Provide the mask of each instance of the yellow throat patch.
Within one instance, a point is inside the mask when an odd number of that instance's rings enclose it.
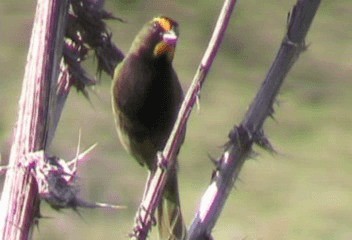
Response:
[[[166,43],[162,41],[158,43],[154,49],[154,53],[153,51],[155,57],[161,56],[165,54],[166,54],[168,59],[171,61],[173,60],[175,49],[175,47]]]

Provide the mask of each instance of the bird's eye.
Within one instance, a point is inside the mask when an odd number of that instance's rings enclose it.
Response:
[[[154,33],[160,32],[160,34],[162,34],[161,31],[162,32],[160,28],[160,26],[157,22],[153,22],[152,28],[153,32],[156,32]]]

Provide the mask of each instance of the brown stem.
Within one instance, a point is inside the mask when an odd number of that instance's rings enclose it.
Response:
[[[227,198],[232,189],[234,184],[245,161],[251,153],[253,142],[270,150],[271,146],[264,134],[262,130],[263,124],[267,117],[273,115],[273,104],[285,77],[302,51],[305,50],[305,45],[304,40],[312,21],[319,6],[321,0],[298,0],[291,13],[287,34],[283,40],[278,53],[263,83],[240,126],[234,128],[229,135],[230,140],[227,146],[217,162],[217,168],[212,175],[213,177],[212,182],[203,196],[197,213],[190,228],[188,239],[193,240],[201,240],[210,239],[211,232],[223,208]]]
[[[62,55],[62,48],[67,8],[67,1],[61,0],[50,0],[52,1],[38,0],[32,34],[23,83],[22,91],[19,103],[18,119],[14,136],[9,162],[10,167],[6,175],[3,191],[1,196],[0,209],[0,239],[18,240],[31,239],[33,225],[40,216],[39,209],[39,202],[37,185],[31,173],[30,166],[31,164],[26,157],[29,153],[40,150],[45,148],[50,120],[49,111],[49,107],[52,101],[51,94],[55,94],[56,82],[59,69],[59,60]]]

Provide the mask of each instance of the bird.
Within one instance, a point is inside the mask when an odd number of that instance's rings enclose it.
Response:
[[[129,50],[122,62],[117,65],[114,73],[111,90],[111,96],[116,128],[120,141],[125,149],[132,155],[139,164],[147,168],[150,176],[154,175],[157,166],[156,159],[157,152],[163,150],[175,122],[184,97],[182,88],[172,64],[179,35],[178,23],[170,17],[162,16],[157,16],[144,25],[133,41]],[[174,240],[185,239],[186,229],[181,212],[179,194],[176,163],[174,167],[170,169],[160,204],[157,209],[157,221],[159,238]]]

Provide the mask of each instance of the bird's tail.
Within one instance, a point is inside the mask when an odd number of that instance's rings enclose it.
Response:
[[[157,210],[157,220],[159,235],[159,240],[181,240],[186,239],[186,227],[184,223],[181,211],[180,204],[179,196],[177,175],[176,171],[172,171],[169,176],[167,181],[163,195],[163,198]]]

